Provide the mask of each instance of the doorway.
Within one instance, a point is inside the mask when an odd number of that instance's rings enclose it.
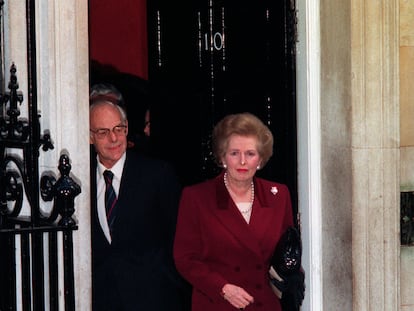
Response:
[[[125,7],[122,17],[126,20],[135,20],[127,15],[138,14],[137,5],[146,9],[145,28],[138,31],[147,39],[147,45],[140,57],[147,55],[147,67],[143,76],[137,77],[116,68],[121,60],[114,58],[111,63],[101,65],[113,67],[113,73],[104,75],[106,80],[112,75],[133,76],[137,81],[132,84],[140,86],[139,91],[129,95],[133,113],[129,113],[130,122],[138,133],[143,127],[145,108],[151,107],[151,148],[154,156],[169,160],[175,167],[184,186],[213,177],[219,171],[212,159],[210,147],[210,134],[214,124],[226,114],[245,111],[252,112],[261,118],[271,129],[275,138],[274,154],[264,169],[258,172],[259,176],[287,184],[291,192],[293,207],[297,212],[297,151],[295,70],[296,12],[294,1],[263,1],[254,4],[244,1],[203,0],[186,2],[179,5],[167,0],[154,0],[147,3],[140,1],[131,5],[131,10],[127,9],[127,1],[121,1]],[[135,87],[128,86],[129,77],[111,80],[123,91],[130,92]],[[91,43],[101,36],[95,26],[90,34]],[[136,48],[136,41],[129,40],[122,46],[122,50],[129,49],[129,43]],[[90,1],[90,12],[95,11],[94,6],[103,6],[97,1]],[[112,45],[107,39],[105,49],[120,49],[119,45]],[[108,13],[114,18],[114,6],[107,6]],[[92,78],[96,77],[96,71],[91,70]],[[112,23],[110,27],[116,27],[117,23]],[[140,97],[135,99],[138,92]]]

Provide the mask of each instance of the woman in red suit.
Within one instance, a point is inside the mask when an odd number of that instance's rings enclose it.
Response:
[[[249,113],[241,113],[227,116],[218,123],[213,131],[213,151],[217,162],[223,169],[222,173],[210,180],[184,188],[181,197],[174,247],[174,259],[178,270],[193,286],[192,311],[229,311],[234,310],[281,311],[280,301],[270,287],[268,271],[270,259],[281,236],[293,223],[290,194],[285,185],[255,177],[256,171],[266,164],[273,152],[273,137],[271,132],[261,120]]]

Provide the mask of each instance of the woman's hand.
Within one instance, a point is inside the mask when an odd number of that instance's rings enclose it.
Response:
[[[222,289],[221,293],[224,299],[228,301],[230,304],[239,309],[242,310],[248,306],[250,304],[254,302],[254,298],[242,288],[238,286],[231,284],[225,284]]]

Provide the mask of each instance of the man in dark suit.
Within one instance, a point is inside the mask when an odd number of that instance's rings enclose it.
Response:
[[[92,233],[92,261],[93,311],[111,310],[180,311],[186,310],[185,302],[186,284],[176,271],[172,255],[172,246],[175,230],[177,209],[180,192],[180,186],[173,170],[166,162],[145,157],[127,149],[128,122],[125,110],[116,101],[106,97],[97,97],[90,102],[90,141],[94,148],[91,159],[92,209],[91,215]],[[106,205],[111,205],[112,219],[107,218]],[[108,170],[112,172],[112,184],[103,173]]]

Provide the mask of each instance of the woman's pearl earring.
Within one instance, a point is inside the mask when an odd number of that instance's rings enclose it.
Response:
[[[223,164],[223,168],[225,168],[226,170],[227,166],[224,162]]]
[[[260,165],[258,165],[257,168],[258,171],[260,169]]]

